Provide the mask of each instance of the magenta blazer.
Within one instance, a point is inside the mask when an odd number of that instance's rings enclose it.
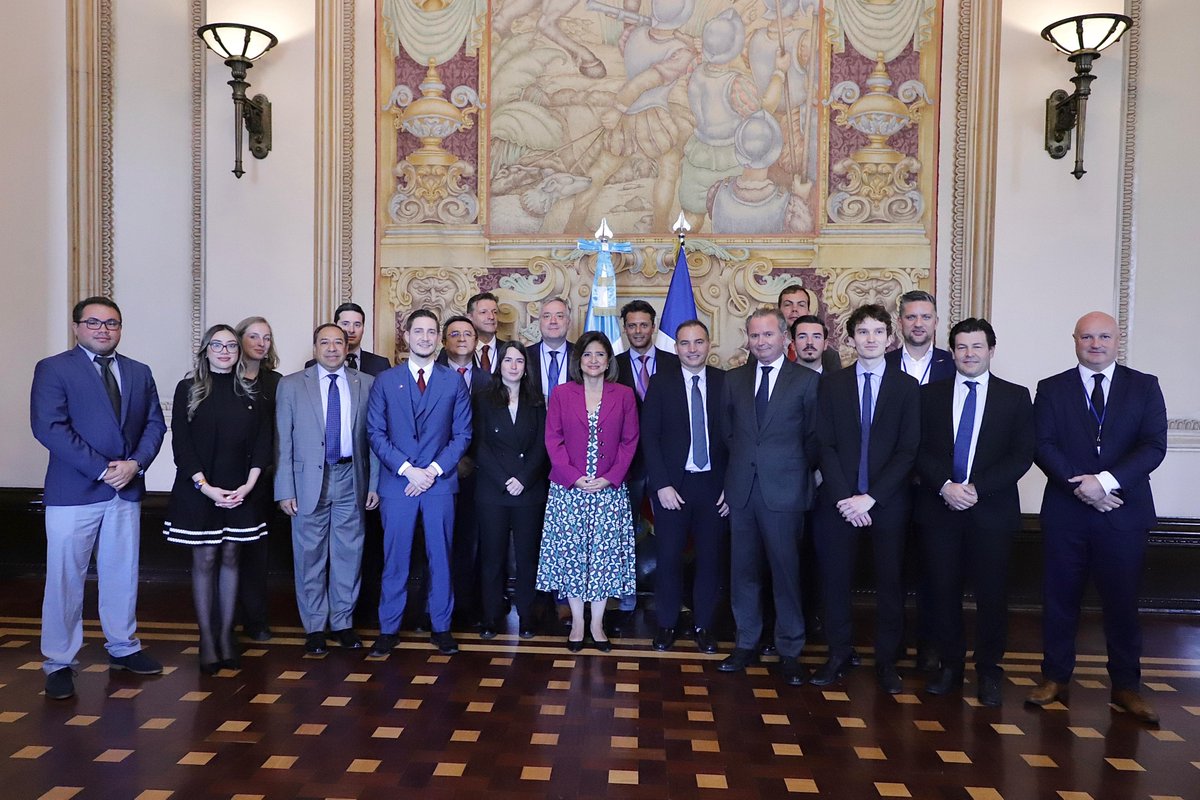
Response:
[[[551,464],[550,480],[569,488],[585,475],[588,429],[585,391],[582,383],[568,382],[556,387],[550,397],[547,410],[545,441]],[[639,433],[639,423],[635,397],[632,389],[619,383],[604,383],[598,426],[599,449],[597,463],[597,477],[605,477],[614,487],[622,484],[635,454]]]

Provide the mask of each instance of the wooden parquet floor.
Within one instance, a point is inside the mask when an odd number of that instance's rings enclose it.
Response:
[[[401,646],[384,660],[332,646],[327,657],[304,657],[302,630],[279,625],[268,644],[247,643],[242,669],[208,677],[199,675],[185,589],[176,587],[174,604],[142,602],[141,637],[148,650],[167,665],[165,675],[147,678],[109,671],[98,624],[89,619],[74,698],[63,702],[44,699],[37,616],[20,614],[39,598],[0,588],[6,614],[0,624],[0,799],[320,798],[676,798],[891,797],[1025,800],[1029,798],[1200,798],[1200,627],[1192,618],[1148,618],[1144,692],[1163,716],[1160,729],[1145,728],[1110,707],[1097,618],[1088,616],[1080,665],[1066,702],[1041,710],[1022,706],[1023,695],[1038,676],[1037,615],[1014,615],[1014,652],[1007,654],[1003,708],[979,708],[970,682],[963,696],[934,698],[921,693],[922,677],[905,671],[905,693],[892,698],[876,688],[867,648],[863,666],[832,687],[788,687],[765,664],[739,676],[716,672],[720,656],[700,655],[686,639],[665,655],[650,649],[647,626],[606,656],[592,649],[570,655],[557,635],[522,641],[510,632],[488,642],[460,633],[461,654],[441,657],[420,633],[404,634]],[[805,656],[814,667],[825,655],[815,646]]]

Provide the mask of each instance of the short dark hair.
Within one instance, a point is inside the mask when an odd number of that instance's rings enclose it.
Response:
[[[800,284],[793,283],[786,286],[780,291],[777,297],[776,306],[780,305],[784,296],[797,293],[801,293],[805,294],[807,299],[808,294],[807,290]]]
[[[334,312],[333,317],[334,324],[337,324],[342,313],[349,311],[357,313],[363,318],[364,324],[366,320],[366,315],[364,310],[359,304],[352,302],[344,302],[337,307]]]
[[[700,327],[704,332],[707,337],[712,338],[708,327],[705,323],[698,319],[689,319],[677,325],[674,334],[676,341],[679,337],[679,332],[686,327]]]
[[[321,331],[327,328],[332,328],[337,330],[342,337],[343,341],[347,341],[346,332],[338,324],[331,322],[320,323],[314,330],[313,335],[313,344],[316,345],[320,335]]]
[[[930,293],[923,290],[912,290],[902,294],[899,298],[897,303],[898,315],[903,316],[905,305],[916,302],[927,302],[931,304],[936,312],[936,298]]]
[[[103,296],[93,296],[84,299],[75,304],[72,313],[72,319],[74,323],[80,323],[82,320],[83,309],[90,305],[98,305],[110,308],[116,312],[119,319],[123,317],[117,304],[110,298]]]
[[[525,370],[519,382],[518,395],[518,402],[535,407],[544,405],[545,399],[540,389],[540,379],[535,384],[535,379],[530,369],[528,350],[522,343],[515,341],[507,341],[500,346],[496,355],[497,362],[502,361],[507,355],[509,350],[516,350],[525,360]],[[506,408],[510,401],[509,392],[499,369],[492,374],[490,383],[482,392],[484,398],[497,408]]]
[[[420,318],[427,318],[432,319],[436,327],[440,327],[440,323],[438,318],[434,312],[427,308],[419,308],[410,313],[406,320],[405,330],[410,330],[415,321]]]
[[[474,333],[474,326],[470,319],[464,315],[454,315],[446,320],[442,328],[442,338],[444,339],[450,325],[454,323],[465,323],[471,326]]]
[[[650,315],[652,323],[656,321],[656,312],[653,306],[644,300],[638,299],[629,302],[623,306],[620,312],[620,316],[623,323],[628,313],[646,313]]]
[[[791,324],[790,332],[794,340],[796,333],[796,327],[800,324],[817,324],[821,326],[824,336],[828,339],[828,328],[824,320],[815,315],[808,314],[799,317]]]
[[[491,292],[481,292],[470,297],[467,302],[466,309],[466,313],[470,314],[478,302],[485,300],[490,300],[498,305],[500,300]],[[450,323],[448,319],[447,324]]]
[[[571,349],[568,366],[568,376],[572,381],[582,384],[583,378],[581,362],[584,351],[591,343],[600,342],[607,354],[608,358],[607,370],[604,379],[608,383],[617,382],[619,370],[611,341],[602,331],[588,331],[583,333]]]
[[[955,337],[961,333],[984,332],[988,347],[993,349],[996,345],[996,339],[994,329],[986,318],[975,318],[971,317],[960,321],[951,328],[949,335],[949,340],[951,351],[955,346]]]
[[[846,332],[849,337],[853,339],[855,330],[860,323],[869,318],[885,324],[888,335],[892,335],[893,329],[892,315],[880,304],[864,304],[853,311],[846,323]]]

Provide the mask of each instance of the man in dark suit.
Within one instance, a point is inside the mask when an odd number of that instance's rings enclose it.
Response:
[[[417,519],[421,518],[430,573],[429,610],[432,628],[431,641],[445,655],[459,650],[449,630],[454,602],[450,570],[450,553],[454,519],[454,496],[458,490],[457,463],[467,451],[471,436],[471,398],[461,377],[454,371],[433,361],[439,337],[437,316],[425,308],[410,313],[404,334],[410,353],[408,361],[379,375],[370,394],[368,413],[368,437],[382,467],[379,488],[384,529],[384,571],[379,613],[381,633],[370,654],[385,657],[397,643],[399,626],[406,604],[410,560]]]
[[[797,317],[789,326],[792,338],[792,349],[796,355],[794,363],[809,368],[820,375],[829,374],[841,368],[841,363],[836,351],[827,349],[828,330],[824,321],[817,316],[805,314]]]
[[[674,643],[683,594],[683,554],[690,532],[694,541],[695,573],[692,606],[696,645],[701,652],[716,653],[712,625],[722,581],[722,566],[726,540],[728,507],[724,500],[724,480],[728,458],[719,405],[724,383],[724,371],[706,364],[710,349],[709,330],[699,319],[682,322],[674,332],[681,368],[661,368],[652,378],[640,416],[642,445],[655,520],[657,567],[655,577],[655,605],[658,629],[652,645],[657,651],[669,650]]]
[[[570,309],[565,300],[557,296],[543,301],[539,316],[540,343],[528,347],[528,369],[541,387],[544,397],[548,400],[553,388],[567,381],[567,365],[574,343],[567,340],[570,323]]]
[[[808,503],[808,476],[815,463],[818,375],[785,359],[789,336],[783,316],[776,308],[755,310],[747,320],[746,329],[751,361],[727,374],[720,406],[729,456],[724,495],[731,512],[731,601],[737,629],[735,648],[718,669],[734,673],[757,661],[762,627],[762,596],[764,560],[769,571],[776,611],[775,638],[782,675],[789,684],[802,685],[807,675],[798,659],[806,639],[800,596],[800,558],[804,511]]]
[[[816,548],[822,582],[824,626],[830,657],[813,677],[813,684],[825,686],[837,680],[850,667],[852,636],[851,606],[852,582],[860,531],[869,533],[873,552],[877,610],[875,649],[877,677],[882,690],[894,695],[903,689],[894,661],[902,638],[904,603],[901,566],[910,507],[910,475],[920,438],[919,387],[914,379],[885,364],[884,353],[892,332],[891,316],[882,306],[871,304],[858,307],[847,320],[847,334],[852,338],[858,358],[853,368],[836,371],[821,382],[818,430],[822,479],[815,511]]]
[[[656,311],[648,302],[638,299],[625,304],[621,310],[622,327],[630,349],[617,355],[618,381],[633,389],[640,414],[650,380],[659,369],[679,369],[679,359],[675,354],[655,346],[656,332]],[[646,471],[643,450],[640,441],[637,451],[626,477],[635,533],[639,538],[642,534],[643,506],[647,493]],[[609,625],[613,633],[619,634],[629,623],[636,608],[636,593],[621,597],[618,612],[609,614]]]
[[[365,313],[361,306],[352,302],[346,302],[335,308],[333,322],[346,332],[347,340],[346,366],[370,376],[376,376],[392,366],[387,358],[362,349],[362,339],[365,332]],[[305,367],[312,367],[316,362],[316,358],[306,362]]]
[[[1064,691],[1073,673],[1080,598],[1089,575],[1097,588],[1103,607],[1112,703],[1141,721],[1157,725],[1158,715],[1139,694],[1141,641],[1137,604],[1138,590],[1149,528],[1157,522],[1149,477],[1166,456],[1167,426],[1165,402],[1156,377],[1116,364],[1120,336],[1116,322],[1108,313],[1091,312],[1076,322],[1074,337],[1078,366],[1039,382],[1035,401],[1036,463],[1048,477],[1041,508],[1045,566],[1045,585],[1043,682],[1028,695],[1027,703],[1046,706]]]
[[[778,294],[777,307],[784,316],[789,332],[794,336],[796,322],[802,317],[808,316],[820,323],[824,330],[824,323],[810,311],[810,296],[807,290],[799,284],[789,284]],[[812,363],[820,363],[822,367],[818,372],[826,371],[830,372],[841,368],[840,357],[835,349],[826,348],[827,330],[822,339],[819,349],[810,350],[808,362],[802,362],[800,350],[802,345],[794,339],[789,344],[787,351],[788,361],[812,368]]]
[[[50,452],[44,487],[47,564],[41,635],[47,698],[64,699],[74,695],[73,670],[83,638],[82,610],[86,577],[93,550],[100,582],[99,613],[111,669],[144,674],[162,673],[162,665],[144,653],[135,634],[141,501],[145,490],[143,474],[159,451],[166,429],[153,376],[146,365],[116,353],[122,330],[122,315],[116,304],[107,297],[90,297],[74,305],[72,318],[77,347],[37,362],[31,389],[31,426],[34,437]]]
[[[306,652],[311,655],[325,654],[327,628],[344,648],[361,649],[362,641],[353,628],[352,617],[359,595],[364,533],[364,511],[378,507],[378,463],[368,447],[366,431],[367,401],[374,378],[346,366],[346,336],[342,327],[326,323],[314,330],[315,365],[281,379],[276,396],[277,453],[274,491],[281,510],[291,518],[297,606],[306,635]]]
[[[963,581],[968,575],[974,588],[976,607],[975,663],[978,699],[986,706],[1000,706],[1002,673],[999,663],[1006,647],[1008,563],[1012,542],[1021,522],[1017,482],[1031,467],[1034,453],[1033,409],[1028,390],[991,374],[990,367],[997,339],[988,320],[969,318],[951,328],[949,340],[957,372],[954,380],[931,383],[921,389],[921,443],[915,466],[919,478],[914,511],[921,546],[922,566],[932,586],[931,608],[935,647],[941,658],[941,669],[925,686],[932,695],[948,694],[962,686],[966,651],[962,614]]]
[[[494,373],[499,369],[499,353],[504,343],[497,336],[499,320],[498,298],[490,292],[481,292],[469,298],[466,309],[466,315],[476,330],[476,361],[485,373]]]

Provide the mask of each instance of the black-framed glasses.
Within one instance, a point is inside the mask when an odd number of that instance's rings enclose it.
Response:
[[[215,353],[219,352],[234,353],[239,351],[239,344],[236,342],[225,342],[213,340],[208,345],[209,350]]]
[[[119,330],[122,326],[121,320],[115,319],[100,320],[95,318],[89,318],[79,322],[89,330],[98,330],[102,327],[110,331],[114,331]]]

